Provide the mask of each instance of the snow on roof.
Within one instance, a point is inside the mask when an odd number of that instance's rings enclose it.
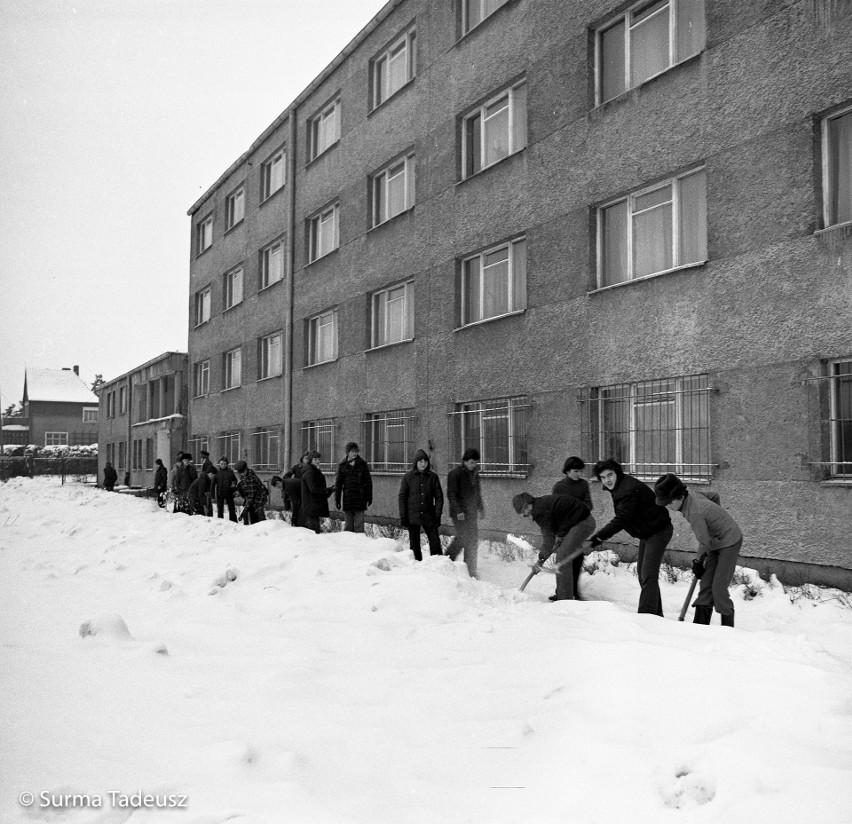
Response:
[[[97,397],[75,372],[69,369],[28,369],[25,375],[25,390],[28,401],[43,401],[85,403],[97,406],[99,402]]]

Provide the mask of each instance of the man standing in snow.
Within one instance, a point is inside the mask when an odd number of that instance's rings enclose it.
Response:
[[[210,459],[209,452],[205,450],[201,450],[200,453],[203,461],[201,470],[201,474],[209,477],[210,473],[216,473],[216,467]],[[205,508],[208,514],[212,516],[212,483],[211,488],[207,494],[207,498],[205,502]]]
[[[244,503],[247,524],[253,524],[266,519],[264,505],[268,497],[268,491],[263,483],[254,471],[250,469],[245,461],[240,460],[235,463],[234,468],[238,476]]]
[[[215,474],[215,469],[211,469],[209,473],[202,471],[194,481],[192,481],[188,490],[188,497],[190,504],[191,514],[208,516],[212,514],[209,504],[210,500],[210,491]]]
[[[432,470],[428,453],[421,449],[414,456],[413,468],[402,479],[398,496],[400,525],[408,530],[411,548],[417,561],[422,560],[420,541],[421,526],[426,534],[431,555],[442,555],[439,531],[444,501],[439,476]]]
[[[103,487],[105,491],[113,491],[118,478],[117,472],[110,462],[106,462],[104,472]]]
[[[470,576],[475,578],[477,574],[478,536],[478,518],[484,514],[484,510],[479,475],[480,452],[474,448],[468,448],[463,454],[461,463],[449,472],[447,478],[447,497],[449,504],[449,513],[455,527],[455,534],[447,551],[447,555],[454,561],[461,552]]]
[[[338,466],[335,484],[335,509],[345,511],[345,531],[360,533],[364,533],[365,510],[372,504],[372,481],[369,467],[366,461],[360,457],[358,444],[350,441],[345,447],[346,457]]]
[[[302,490],[301,479],[304,471],[310,463],[309,452],[305,451],[300,458],[299,463],[295,464],[288,472],[283,475],[282,485],[282,495],[286,494],[292,508],[291,521],[292,526],[305,526],[302,507]]]
[[[667,473],[658,479],[655,485],[656,503],[673,511],[679,511],[689,523],[699,544],[697,557],[692,564],[693,572],[701,581],[695,605],[694,623],[707,624],[711,622],[714,605],[720,615],[722,626],[734,627],[734,606],[729,594],[729,586],[735,570],[743,538],[740,529],[734,520],[719,504],[718,494],[711,492],[689,492],[678,476],[672,473]]]
[[[317,450],[307,452],[308,464],[302,472],[301,487],[302,509],[305,527],[312,530],[317,534],[321,533],[320,518],[329,517],[328,497],[334,493],[334,487],[327,486],[325,477],[319,467],[321,455]]]
[[[191,454],[183,452],[181,455],[180,463],[176,467],[173,489],[175,496],[175,513],[182,512],[186,514],[192,514],[192,509],[188,496],[189,488],[194,480],[197,478],[197,473],[192,463],[193,459]]]
[[[664,554],[673,533],[671,520],[665,507],[657,505],[654,494],[645,483],[624,473],[621,464],[613,459],[606,459],[596,463],[592,471],[601,482],[604,489],[611,494],[615,516],[587,542],[592,548],[596,548],[606,540],[622,530],[639,540],[637,567],[641,592],[637,612],[663,616],[662,602],[659,584],[659,573]]]
[[[555,600],[572,600],[575,595],[575,585],[573,567],[567,567],[566,560],[571,552],[581,548],[584,539],[595,529],[589,508],[577,498],[565,495],[549,495],[536,498],[525,492],[513,497],[513,509],[524,517],[531,517],[541,530],[543,538],[538,555],[538,566],[543,565],[554,551],[557,568],[557,587]],[[573,533],[575,537],[569,542],[566,538]]]
[[[234,495],[236,488],[237,478],[233,470],[229,466],[227,457],[221,457],[218,463],[218,468],[213,486],[212,494],[216,496],[218,518],[224,518],[224,509],[226,502],[231,522],[237,522]]]

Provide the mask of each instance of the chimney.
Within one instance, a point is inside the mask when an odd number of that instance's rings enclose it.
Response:
[[[73,368],[75,375],[79,376],[79,365],[74,365]]]

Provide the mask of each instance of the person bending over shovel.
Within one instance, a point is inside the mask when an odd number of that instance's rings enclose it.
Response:
[[[513,497],[513,506],[516,512],[526,517],[531,517],[541,530],[543,538],[538,555],[538,562],[533,568],[533,573],[540,572],[550,555],[555,553],[557,586],[555,600],[574,599],[576,587],[575,572],[570,562],[583,551],[583,542],[594,532],[595,524],[588,507],[578,499],[564,495],[547,495],[536,498],[525,492]]]

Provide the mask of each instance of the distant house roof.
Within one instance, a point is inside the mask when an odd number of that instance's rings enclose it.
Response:
[[[97,406],[99,402],[97,397],[72,369],[28,369],[25,374],[24,395],[24,401],[38,401],[83,403]]]

